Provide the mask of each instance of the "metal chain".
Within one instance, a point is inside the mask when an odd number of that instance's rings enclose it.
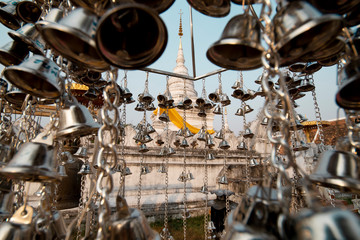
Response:
[[[226,188],[227,192],[225,196],[227,197],[225,197],[226,203],[226,215],[227,217],[230,212],[230,208],[229,195],[229,184],[226,184]],[[224,165],[225,173],[224,173],[226,177],[227,178],[228,178],[228,174],[227,159],[227,153],[224,149],[223,151],[224,157]]]
[[[327,188],[327,192],[328,192],[330,198],[330,202],[331,206],[335,208],[336,207],[335,200],[335,190],[333,189]]]
[[[108,199],[109,194],[113,191],[113,181],[110,163],[112,158],[112,162],[116,167],[117,161],[116,143],[118,139],[119,109],[117,108],[121,105],[120,96],[120,92],[116,82],[117,76],[117,70],[109,71],[110,83],[103,91],[104,99],[104,104],[101,110],[101,115],[102,125],[99,129],[98,136],[100,147],[97,154],[97,162],[99,175],[97,176],[96,189],[100,197],[100,202],[98,220],[99,225],[97,233],[96,239],[107,239],[109,235],[108,228],[111,223],[110,218],[111,211]],[[115,96],[112,101],[110,98],[115,92]],[[106,183],[106,185],[102,184]]]
[[[316,121],[317,127],[319,130],[319,136],[320,142],[323,146],[325,144],[324,139],[323,128],[322,124],[322,120],[319,106],[317,100],[315,89],[315,87],[312,91],[313,100],[314,102],[314,106]],[[315,83],[314,84],[315,86]]]
[[[248,151],[246,151],[245,154],[246,163],[245,168],[246,183],[245,186],[246,187],[245,191],[246,193],[248,189],[249,191],[250,185],[250,177],[249,160],[251,159],[250,155],[248,159]],[[249,139],[247,144],[249,147],[249,151],[251,151],[250,145],[248,144],[250,144],[250,140]]]
[[[144,155],[142,152],[139,166],[140,167],[139,178],[138,184],[137,201],[137,208],[140,209],[141,209],[141,199],[142,183],[142,171],[144,159]]]
[[[120,133],[121,154],[121,160],[122,158],[125,162],[126,164],[125,157],[125,138],[126,132],[125,134],[126,120],[126,104],[123,104],[122,108],[121,123],[122,127],[124,128]],[[125,199],[125,180],[126,180],[125,176],[125,172],[126,170],[124,165],[121,172],[120,171],[119,186],[119,194],[120,192]]]
[[[168,191],[169,177],[168,173],[169,165],[169,159],[166,153],[164,156],[165,167],[164,165],[166,171],[165,176],[165,207],[164,212],[165,210],[164,217],[164,230],[167,232],[165,233],[169,233],[168,228]],[[169,150],[170,145],[169,132],[169,122],[166,122],[166,129],[165,127],[166,135],[165,139],[166,145],[166,146]],[[167,240],[171,236],[164,236],[164,239]],[[166,110],[168,113],[168,108]]]
[[[85,193],[86,187],[86,175],[81,175],[81,179],[80,196],[78,208],[78,214],[79,214],[83,211],[84,207],[84,203],[86,198],[86,191]],[[79,222],[78,221],[78,226],[76,239],[79,240],[81,237],[81,226]],[[80,218],[79,219],[80,221]]]
[[[208,181],[208,163],[207,158],[208,150],[205,144],[205,152],[204,150],[205,158],[204,169],[205,173],[204,180],[204,187],[206,191],[205,194],[205,200],[204,219],[204,240],[207,240],[208,238],[208,224],[209,220],[208,201],[209,197]],[[207,124],[206,117],[203,117],[203,126],[205,130],[206,132],[207,130]],[[203,88],[205,88],[205,85],[203,85]],[[203,80],[203,84],[205,83]]]
[[[186,211],[188,211],[187,208],[187,195],[186,190],[187,180],[186,178],[183,182],[183,203],[184,207],[183,224],[183,230],[184,240],[186,240],[187,230],[187,216]],[[183,154],[183,173],[186,174],[187,167],[186,156],[186,147],[184,147]],[[183,121],[184,127],[183,129],[184,137],[185,139],[186,120],[186,111],[184,108],[183,113]],[[185,81],[186,81],[184,78],[184,94],[186,94],[186,88]]]

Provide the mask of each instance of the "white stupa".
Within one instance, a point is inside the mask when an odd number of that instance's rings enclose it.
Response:
[[[195,106],[195,102],[198,97],[198,95],[194,87],[194,82],[191,80],[176,77],[172,77],[168,79],[169,90],[174,101],[175,106],[182,100],[186,92],[187,97],[191,99],[193,103],[192,105]],[[189,76],[187,67],[185,65],[185,60],[182,45],[181,39],[182,35],[182,29],[181,18],[180,21],[179,33],[180,39],[178,53],[176,60],[176,65],[173,71],[175,73]],[[186,111],[186,120],[187,124],[192,126],[197,129],[200,129],[203,125],[203,118],[197,115],[200,110],[193,108]],[[157,111],[158,114],[152,114],[150,118],[156,131],[160,134],[163,130],[166,124],[158,119],[159,116],[159,111]],[[209,130],[213,130],[213,125],[214,115],[211,111],[207,111],[207,118],[206,116],[207,128]],[[174,120],[169,123],[169,130],[176,131],[180,128],[174,124]],[[182,120],[184,115],[184,110],[174,108],[181,117]]]

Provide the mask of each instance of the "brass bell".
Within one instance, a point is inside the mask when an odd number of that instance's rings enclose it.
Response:
[[[126,97],[125,102],[126,104],[130,104],[135,102],[135,100],[131,97],[127,98]]]
[[[195,101],[198,106],[203,106],[205,103],[205,99],[201,97],[200,97],[195,100],[197,101]]]
[[[340,86],[338,91],[336,94],[336,101],[337,105],[343,108],[348,109],[352,109],[356,110],[360,109],[360,101],[358,97],[357,90],[360,83],[360,75],[359,71],[360,67],[360,58],[355,58],[357,59],[353,59],[348,63],[344,67],[339,74],[338,78],[340,82]]]
[[[78,173],[80,175],[85,175],[92,174],[92,172],[90,164],[88,161],[85,161],[85,162],[81,167]]]
[[[230,146],[226,140],[222,140],[219,144],[218,148],[219,147],[221,149],[226,150],[230,148]]]
[[[164,122],[169,122],[170,121],[169,116],[166,112],[165,110],[159,117],[159,121],[160,120]]]
[[[141,94],[139,94],[139,101],[145,103],[150,103],[154,101],[154,99],[152,95],[146,90],[147,91],[145,91]]]
[[[333,14],[322,14],[317,9],[307,2],[303,1],[293,1],[282,7],[276,14],[273,19],[273,23],[275,34],[275,46],[281,58],[280,63],[282,65],[288,65],[293,63],[306,54],[311,52],[315,52],[322,48],[326,43],[335,38],[340,33],[343,26],[343,20],[340,16]],[[287,21],[291,18],[291,22]]]
[[[220,90],[218,89],[216,89],[215,92],[213,92],[208,95],[209,99],[213,102],[219,102],[220,98],[219,96],[220,94]]]
[[[139,150],[137,150],[141,153],[144,153],[149,151],[149,150],[146,145],[147,144],[142,144],[139,146]]]
[[[305,69],[302,71],[305,72],[305,73],[310,75],[318,71],[322,68],[322,65],[320,64],[316,61],[312,62],[307,62]]]
[[[359,165],[358,167],[360,161],[359,157],[352,153],[338,150],[329,150],[321,153],[314,171],[309,177],[312,182],[318,185],[331,188],[337,189],[341,191],[358,192],[360,191],[360,185],[359,176],[360,178]]]
[[[26,45],[20,42],[14,41],[10,41],[5,45],[0,48],[0,63],[5,66],[17,65],[21,63],[25,58],[28,55],[29,51]]]
[[[84,136],[89,135],[95,133],[99,129],[100,125],[96,122],[94,120],[91,114],[87,108],[83,105],[79,104],[75,98],[70,101],[66,100],[64,106],[60,109],[59,120],[59,124],[57,133],[55,134],[55,138],[62,139],[66,139]]]
[[[242,98],[246,91],[242,88],[238,88],[234,90],[232,96],[238,99],[242,99]]]
[[[245,151],[249,149],[247,147],[245,141],[241,141],[237,147],[238,150]]]
[[[5,218],[3,219],[10,217],[13,211],[14,201],[14,192],[10,191],[11,192],[7,192],[1,191],[0,194],[0,217]]]
[[[297,100],[306,96],[306,94],[298,92],[299,93],[297,93],[290,98],[293,100]]]
[[[264,50],[260,43],[260,26],[256,18],[248,14],[242,14],[234,17],[228,22],[219,41],[216,42],[208,49],[206,54],[208,59],[213,63],[218,66],[230,69],[239,70],[247,70],[256,69],[262,66],[261,57]]]
[[[244,107],[244,113],[246,114],[251,112],[255,109],[253,109],[248,105],[246,104]]]
[[[209,192],[207,186],[203,185],[200,190],[201,193],[207,194]]]
[[[5,167],[0,170],[0,174],[12,179],[16,179],[20,180],[38,182],[49,181],[53,181],[59,179],[59,175],[55,169],[55,159],[53,155],[53,147],[45,144],[39,143],[27,142],[22,145],[18,151],[9,162]]]
[[[43,19],[38,21],[35,23],[35,27],[36,27],[38,31],[41,31],[41,28],[46,25],[51,23],[55,23],[59,22],[62,17],[63,19],[64,14],[64,10],[58,8],[52,7],[49,12],[45,15]]]
[[[183,140],[181,142],[180,147],[185,148],[189,147],[189,145],[186,139],[184,137]]]
[[[190,106],[192,103],[192,101],[189,97],[185,96],[182,101],[183,101],[183,104],[187,106]]]
[[[0,22],[8,28],[15,30],[19,29],[21,26],[21,19],[17,16],[16,9],[16,5],[19,3],[16,1],[12,2],[14,3],[10,2],[0,8]]]
[[[145,165],[146,166],[142,166],[141,171],[140,175],[141,173],[141,175],[145,175],[149,173],[150,173],[150,171],[149,167]]]
[[[244,133],[243,136],[245,138],[253,138],[254,136],[254,135],[251,130],[250,128],[246,128]]]
[[[255,167],[259,165],[258,161],[254,158],[251,158],[249,161],[249,166],[251,167]]]
[[[244,109],[241,107],[236,111],[235,115],[240,116],[244,116],[245,114],[244,113]]]
[[[309,209],[305,209],[298,213],[293,220],[294,230],[296,230],[290,234],[295,234],[297,239],[327,239],[336,238],[353,239],[357,239],[360,233],[359,227],[360,222],[357,216],[348,210],[337,208],[327,207],[329,208],[322,208],[314,210]]]
[[[313,83],[310,79],[306,77],[307,78],[302,79],[299,87],[298,88],[300,92],[307,92],[311,91],[315,89],[315,87]]]
[[[233,84],[231,88],[235,90],[236,89],[240,88],[241,87],[241,83],[240,83],[239,79],[237,79],[234,84]]]
[[[60,88],[57,82],[59,75],[59,68],[56,63],[45,57],[40,55],[34,55],[27,59],[18,66],[7,66],[4,72],[4,75],[8,81],[25,92],[35,96],[44,98],[55,99],[60,97]]]
[[[149,225],[144,214],[140,210],[133,208],[129,208],[128,204],[124,198],[118,195],[116,201],[116,206],[117,212],[116,220],[112,222],[110,235],[109,238],[111,240],[119,239],[138,240],[160,240],[159,234],[152,230]]]
[[[216,104],[218,105],[214,108],[213,113],[217,115],[221,115],[223,112],[223,110],[220,104]]]
[[[215,160],[216,159],[213,153],[207,153],[206,158],[206,159],[212,161],[210,160]]]
[[[139,102],[134,109],[137,111],[142,112],[140,111],[144,112],[145,111],[145,107],[143,103]]]
[[[201,109],[198,113],[198,116],[201,117],[206,117],[207,115],[205,109]]]
[[[187,177],[185,172],[182,172],[178,178],[178,181],[182,182],[186,182],[187,181]]]
[[[146,111],[155,111],[156,109],[155,105],[153,104],[155,103],[151,103],[146,106]]]
[[[168,34],[165,24],[156,12],[145,5],[141,4],[130,3],[128,4],[121,4],[107,11],[101,18],[97,26],[96,35],[96,43],[98,51],[106,61],[113,65],[123,69],[138,69],[146,66],[156,61],[162,54],[167,44]]]
[[[42,26],[40,32],[43,38],[51,48],[52,48],[63,56],[70,60],[81,63],[91,69],[100,70],[107,70],[109,66],[99,55],[96,49],[96,45],[93,37],[95,33],[97,22],[97,16],[82,8],[77,8],[70,12],[67,16],[63,18],[57,23],[50,23]],[[67,41],[62,40],[67,38]]]
[[[179,101],[176,106],[178,109],[184,110],[186,107],[184,103],[182,102],[184,101]]]
[[[352,9],[357,6],[358,1],[353,1],[349,0],[339,1],[321,2],[314,0],[308,0],[309,4],[310,3],[322,12],[327,13],[336,13],[341,15],[347,13]]]
[[[289,66],[289,70],[292,72],[302,72],[304,71],[306,67],[306,63],[302,62],[299,62],[295,63]]]
[[[21,20],[27,23],[35,23],[39,18],[42,12],[42,11],[38,4],[34,2],[25,0],[26,1],[21,1],[16,5],[16,9],[17,15]]]
[[[228,180],[226,176],[227,175],[222,175],[219,180],[218,183],[221,184],[227,185],[228,184]]]
[[[58,173],[61,178],[64,178],[69,176],[67,175],[65,165],[62,164],[58,166]]]
[[[231,101],[227,95],[228,94],[224,94],[224,92],[220,97],[220,102],[222,105],[223,106],[227,106],[231,104]]]
[[[206,136],[206,146],[210,148],[214,147],[216,145],[214,143],[211,135],[207,133]]]
[[[187,1],[193,8],[199,12],[208,16],[215,17],[223,17],[229,14],[230,10],[230,0],[217,1],[209,0],[187,0]]]
[[[195,179],[192,173],[189,171],[187,174],[187,180],[191,180]]]
[[[163,173],[167,173],[167,170],[164,164],[161,164],[157,172]]]
[[[29,50],[35,54],[44,55],[45,47],[45,43],[40,34],[35,27],[35,25],[31,23],[28,23],[17,30],[8,32],[9,36],[14,40],[22,43],[28,46]]]
[[[223,129],[222,129],[217,132],[216,133],[214,137],[218,139],[223,139],[224,137]]]

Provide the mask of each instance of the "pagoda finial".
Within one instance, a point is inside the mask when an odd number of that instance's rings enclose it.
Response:
[[[180,38],[183,36],[182,23],[182,15],[183,13],[181,9],[180,10],[179,14],[180,16],[179,33],[177,34],[181,37]]]

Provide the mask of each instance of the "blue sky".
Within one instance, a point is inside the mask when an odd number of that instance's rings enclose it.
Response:
[[[189,74],[192,75],[191,49],[189,10],[189,6],[186,0],[177,0],[168,10],[160,15],[167,27],[169,37],[166,49],[162,56],[154,63],[148,67],[169,71],[172,71],[176,64],[176,59],[179,43],[178,29],[179,25],[179,11],[182,10],[183,34],[182,41],[185,59],[185,64],[189,70]],[[202,14],[193,9],[193,19],[196,66],[197,76],[207,73],[220,68],[206,59],[206,52],[210,45],[219,39],[226,24],[233,16],[243,13],[242,6],[231,3],[231,11],[228,16],[221,18],[210,17]],[[337,75],[336,71],[336,67],[327,67],[314,74],[318,102],[323,120],[335,119],[337,116],[337,106],[335,102],[335,95],[337,90],[336,79]],[[231,87],[237,78],[239,72],[230,70],[222,73],[223,89],[231,99],[232,103],[228,108],[228,120],[230,128],[236,133],[242,129],[242,119],[234,114],[241,104],[240,100],[230,97],[232,91]],[[128,71],[128,87],[133,93],[136,96],[143,91],[146,73],[141,71]],[[300,107],[296,109],[297,112],[307,116],[311,120],[315,120],[313,99],[310,91],[304,98],[297,100]],[[149,78],[149,89],[151,94],[155,97],[165,89],[166,76],[150,73]],[[262,74],[262,69],[243,72],[245,86],[256,91],[259,86],[253,82]],[[247,115],[247,121],[255,120],[254,119],[263,106],[264,98],[258,97],[247,102],[255,111]],[[137,124],[144,114],[133,111],[136,103],[127,106],[128,111],[127,118],[127,123]],[[206,89],[208,93],[214,91],[218,85],[218,75],[206,78]],[[5,45],[10,39],[6,33],[10,30],[2,25],[0,27],[0,46]],[[220,129],[221,116],[215,116],[215,129]],[[201,93],[202,84],[201,81],[195,81],[195,87],[198,93]],[[254,6],[257,13],[259,13],[259,6]],[[120,79],[124,73],[120,70]],[[0,71],[3,67],[4,66],[0,66]]]

